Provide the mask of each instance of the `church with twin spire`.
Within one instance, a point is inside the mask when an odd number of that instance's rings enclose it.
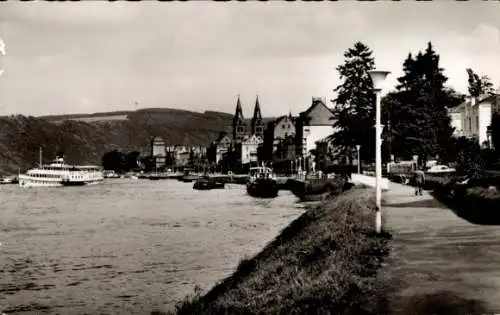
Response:
[[[233,140],[237,143],[241,143],[253,136],[263,139],[264,133],[264,123],[262,117],[259,99],[257,95],[253,115],[249,126],[243,115],[242,107],[240,97],[238,96],[236,107],[236,111],[233,120]]]
[[[313,159],[313,149],[320,150],[326,154],[334,149],[326,139],[335,131],[332,126],[335,117],[331,109],[327,106],[324,98],[312,97],[312,104],[304,111],[299,113],[298,117],[293,117],[291,113],[271,120],[262,118],[260,99],[256,96],[252,119],[246,119],[243,114],[243,106],[239,95],[236,102],[236,107],[231,126],[227,126],[226,132],[221,133],[218,139],[212,142],[210,149],[210,161],[217,163],[222,162],[228,169],[238,169],[240,165],[244,168],[254,166],[261,161],[272,161],[274,167],[280,164],[285,168],[296,167],[300,163],[302,169],[310,169]]]
[[[253,114],[253,116],[250,121],[244,118],[242,105],[240,96],[237,97],[236,110],[233,119],[232,126],[232,133],[222,134],[214,144],[215,147],[216,163],[225,158],[228,154],[232,154],[236,159],[236,163],[244,165],[249,163],[253,163],[258,161],[257,155],[259,147],[263,145],[264,139],[265,125],[262,116],[260,104],[258,96],[256,98]]]

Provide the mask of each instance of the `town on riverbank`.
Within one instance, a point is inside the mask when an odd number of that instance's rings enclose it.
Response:
[[[0,52],[5,72],[0,68],[2,105],[15,114],[0,117],[0,184],[17,184],[2,186],[1,241],[0,313],[123,314],[329,314],[358,315],[401,314],[500,314],[500,211],[500,73],[498,69],[498,12],[481,3],[481,10],[466,12],[450,4],[424,9],[408,4],[383,10],[365,7],[331,10],[325,6],[280,9],[277,3],[249,9],[228,5],[217,10],[179,7],[135,9],[122,2],[111,9],[92,4],[76,13],[56,4],[54,11],[44,11],[44,4],[27,14],[8,3],[4,8],[6,42],[15,53],[6,56],[4,43],[0,38]],[[46,114],[72,111],[76,105],[83,112],[103,110],[92,114]]]
[[[164,140],[169,134],[151,137],[149,152],[145,157],[135,150],[125,153],[117,149],[105,153],[101,159],[105,177],[124,177],[132,179],[174,179],[191,182],[207,174],[212,178],[227,182],[246,183],[252,166],[270,166],[299,198],[306,201],[313,195],[320,195],[323,202],[309,210],[286,229],[257,256],[241,263],[233,275],[208,292],[190,298],[178,305],[177,314],[277,312],[303,313],[313,305],[319,305],[317,310],[328,310],[348,314],[364,311],[370,314],[378,313],[388,297],[376,292],[377,273],[390,251],[390,225],[386,226],[383,234],[373,234],[372,189],[347,187],[344,180],[328,186],[317,181],[327,181],[330,175],[334,174],[357,184],[373,186],[374,130],[369,123],[373,118],[374,110],[369,75],[356,74],[338,87],[339,94],[334,107],[329,107],[325,98],[313,98],[310,106],[296,117],[290,114],[265,122],[261,112],[261,100],[257,97],[250,125],[243,115],[241,98],[237,97],[235,114],[232,118],[232,133],[223,132],[207,146],[170,145]],[[431,191],[434,198],[448,207],[459,217],[468,222],[491,225],[500,223],[500,217],[496,211],[500,203],[498,168],[500,90],[494,90],[486,77],[480,77],[468,68],[470,96],[461,95],[444,86],[445,78],[437,63],[424,64],[438,55],[430,42],[425,52],[408,57],[404,64],[410,65],[395,91],[389,93],[382,99],[385,128],[382,136],[383,176],[390,181],[386,186],[390,200],[396,186],[415,202],[419,200],[411,188],[414,170],[425,169],[425,190]],[[349,51],[344,67],[360,67],[352,60],[372,64],[371,50],[363,43],[356,43]],[[254,283],[266,283],[268,278],[278,279],[272,295],[261,296],[270,286],[255,286]],[[431,87],[414,76],[432,76],[441,77],[441,84]],[[348,80],[358,80],[360,86],[367,86],[366,91],[351,88]],[[303,187],[294,188],[289,179],[302,181]],[[404,112],[418,113],[420,120],[405,116]],[[331,235],[321,230],[332,228],[332,222],[336,222]],[[349,256],[337,256],[338,251],[347,251]],[[351,104],[349,100],[354,98],[360,102]],[[438,104],[433,95],[440,95]],[[291,279],[301,279],[298,285]],[[348,221],[339,221],[338,215]],[[286,250],[286,255],[276,254]],[[327,266],[336,266],[331,271]]]

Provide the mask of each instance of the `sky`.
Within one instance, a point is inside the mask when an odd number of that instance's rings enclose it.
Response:
[[[5,55],[0,54],[0,115],[20,114],[32,116],[75,113],[87,113],[157,107],[178,108],[196,111],[213,110],[234,113],[238,94],[242,100],[244,116],[250,117],[258,94],[263,116],[276,116],[289,113],[297,114],[310,106],[313,97],[335,98],[333,90],[340,82],[336,67],[344,61],[343,53],[360,40],[372,49],[377,68],[391,71],[383,92],[391,91],[402,72],[402,63],[409,53],[424,50],[430,40],[441,57],[441,65],[449,79],[446,84],[464,94],[467,89],[466,68],[470,67],[480,74],[488,75],[496,86],[500,86],[500,1],[368,2],[343,1],[335,2],[213,2],[205,1],[161,3],[152,1],[134,2],[104,2],[92,1],[70,2],[9,2],[0,3],[0,37],[5,45]]]

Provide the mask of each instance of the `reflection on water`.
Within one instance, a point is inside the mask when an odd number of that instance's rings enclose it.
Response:
[[[287,192],[281,192],[277,199],[259,200],[247,196],[243,186],[229,185],[225,190],[197,191],[192,189],[192,184],[169,180],[162,181],[128,180],[111,180],[99,185],[85,187],[41,189],[22,189],[16,186],[5,185],[0,192],[2,203],[0,217],[0,312],[21,314],[48,313],[77,314],[144,314],[156,309],[165,309],[191,292],[196,284],[207,290],[217,281],[230,274],[243,257],[255,254],[283,228],[305,210],[295,204],[296,198]]]
[[[391,293],[391,308],[394,314],[487,314],[500,313],[500,227],[475,225],[458,218],[451,210],[420,207],[388,207],[386,215],[387,223],[394,235],[392,252],[383,273],[389,284],[388,289]]]

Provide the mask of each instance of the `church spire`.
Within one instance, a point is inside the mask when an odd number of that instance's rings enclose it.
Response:
[[[252,131],[253,134],[261,137],[263,136],[263,132],[264,126],[261,112],[259,98],[257,94],[254,110],[254,112],[251,123]]]
[[[254,111],[253,118],[253,122],[260,119],[261,121],[262,117],[261,112],[259,98],[257,94],[256,101]]]
[[[233,126],[239,124],[237,123],[244,120],[241,103],[240,99],[240,95],[238,95],[237,103],[236,108],[235,114],[233,120]]]
[[[233,118],[233,137],[236,142],[237,143],[241,142],[246,134],[247,130],[246,123],[243,116],[242,107],[240,99],[240,96],[238,95],[236,110],[235,114]]]

